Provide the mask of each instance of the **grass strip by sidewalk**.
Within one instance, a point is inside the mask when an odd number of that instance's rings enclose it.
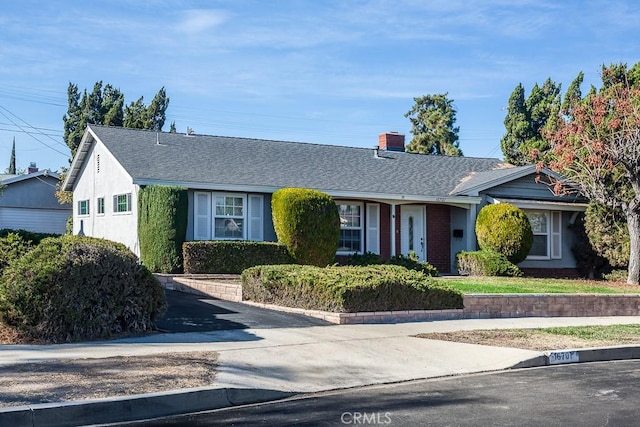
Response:
[[[501,329],[461,331],[444,333],[431,333],[419,334],[414,337],[420,338],[503,347],[509,347],[541,351],[624,345],[640,344],[640,324],[629,324],[625,325],[608,325],[586,326],[556,327],[532,329]]]
[[[559,293],[616,294],[623,293],[640,294],[640,286],[630,285],[618,282],[594,281],[575,279],[553,279],[531,278],[491,277],[469,277],[455,276],[453,277],[441,277],[434,279],[441,283],[467,294],[475,293],[492,294],[515,293],[550,293],[555,294]]]

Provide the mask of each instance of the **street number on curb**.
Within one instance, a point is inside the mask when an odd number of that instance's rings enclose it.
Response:
[[[557,364],[572,363],[579,362],[579,355],[578,351],[560,351],[556,352],[550,352],[548,355],[549,364],[552,365]]]

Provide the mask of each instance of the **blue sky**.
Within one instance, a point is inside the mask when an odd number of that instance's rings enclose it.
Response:
[[[278,0],[190,1],[170,0],[24,1],[4,3],[0,17],[0,172],[8,166],[12,141],[15,136],[18,167],[26,168],[30,162],[55,170],[67,165],[69,152],[62,140],[62,117],[67,109],[66,89],[70,81],[90,90],[96,81],[113,84],[125,94],[127,104],[143,95],[147,103],[163,85],[170,99],[165,130],[173,120],[181,133],[189,126],[198,133],[367,147],[376,146],[378,133],[397,130],[411,138],[409,121],[404,115],[413,105],[413,97],[448,92],[457,110],[460,146],[467,157],[502,157],[499,145],[508,97],[519,82],[527,90],[549,77],[567,87],[580,70],[585,73],[585,85],[598,84],[600,65],[623,62],[632,65],[640,60],[640,5],[634,0],[615,1],[421,0],[358,1],[338,0]]]

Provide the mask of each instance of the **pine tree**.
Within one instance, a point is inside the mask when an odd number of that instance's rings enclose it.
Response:
[[[8,169],[8,174],[16,174],[16,166],[15,145],[15,136],[13,139],[12,151],[11,152],[10,163]]]
[[[448,93],[443,94],[427,95],[418,98],[414,98],[415,104],[410,111],[404,115],[410,119],[412,126],[411,132],[414,136],[407,147],[407,152],[438,155],[459,156],[463,155],[459,145],[458,137],[459,127],[454,127],[456,119],[456,112],[452,100],[448,99]]]

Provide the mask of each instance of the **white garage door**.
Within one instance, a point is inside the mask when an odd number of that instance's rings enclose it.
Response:
[[[4,207],[0,209],[0,229],[8,228],[11,229],[23,229],[35,232],[65,234],[67,218],[72,214],[71,210],[49,209],[11,208]]]

